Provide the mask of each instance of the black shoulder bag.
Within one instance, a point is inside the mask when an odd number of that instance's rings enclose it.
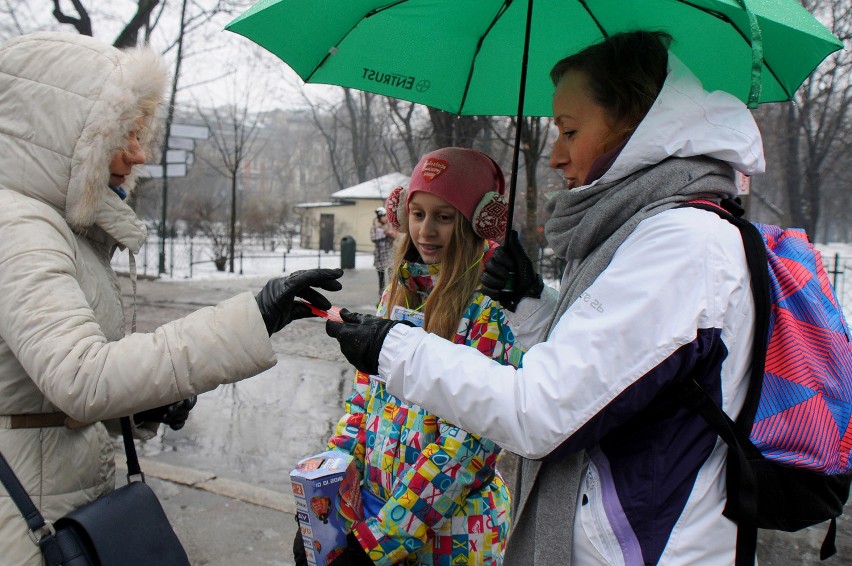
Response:
[[[31,539],[40,547],[47,566],[191,566],[186,553],[168,520],[154,492],[145,484],[134,446],[129,418],[124,417],[121,422],[128,468],[128,484],[75,510],[52,524],[45,521],[3,456],[0,453],[0,479],[26,521]],[[138,476],[141,481],[130,481],[133,476]]]

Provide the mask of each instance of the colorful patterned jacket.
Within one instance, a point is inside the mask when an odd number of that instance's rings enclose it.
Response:
[[[508,491],[495,467],[501,448],[491,441],[468,433],[414,405],[406,404],[386,391],[384,385],[356,371],[355,390],[346,403],[346,411],[329,443],[329,448],[354,454],[364,481],[363,488],[386,502],[379,513],[355,524],[353,531],[375,564],[500,564],[510,524]],[[471,346],[495,360],[518,367],[523,353],[505,319],[502,308],[477,290],[459,324],[454,341]],[[427,296],[439,273],[439,265],[405,263],[399,271],[401,282]],[[380,302],[379,315],[385,315],[388,297],[387,289]]]

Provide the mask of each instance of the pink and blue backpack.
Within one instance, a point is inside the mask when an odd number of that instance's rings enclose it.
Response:
[[[812,246],[803,230],[749,222],[741,218],[742,210],[735,201],[712,202],[700,200],[686,205],[714,212],[740,229],[751,276],[755,308],[755,338],[752,351],[754,359],[745,406],[734,422],[693,379],[678,384],[683,402],[701,415],[728,445],[726,516],[738,524],[736,565],[754,564],[758,528],[793,532],[828,520],[831,524],[820,551],[821,560],[835,554],[836,520],[848,498],[852,479],[852,349],[849,327],[825,271],[820,253]]]

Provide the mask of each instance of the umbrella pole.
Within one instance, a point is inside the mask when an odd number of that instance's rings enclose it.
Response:
[[[512,229],[514,212],[515,198],[517,190],[517,178],[519,163],[519,156],[521,137],[523,125],[523,113],[525,96],[525,92],[530,40],[533,0],[528,0],[528,5],[526,21],[524,44],[522,59],[517,113],[516,120],[516,130],[510,176],[507,225],[507,232]]]

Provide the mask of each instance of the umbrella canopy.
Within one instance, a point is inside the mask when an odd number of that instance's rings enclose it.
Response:
[[[827,55],[843,47],[841,42],[794,0],[262,0],[225,27],[248,38],[284,60],[306,82],[344,86],[423,104],[459,115],[514,115],[518,116],[550,116],[553,89],[548,72],[557,61],[615,33],[637,30],[666,31],[673,37],[672,51],[699,77],[707,90],[725,90],[755,108],[758,103],[788,100],[807,76]],[[512,227],[521,131],[517,128],[510,174],[508,226]]]
[[[245,36],[281,58],[307,82],[344,86],[423,104],[459,115],[501,115],[550,116],[553,89],[548,70],[560,59],[614,33],[639,29],[667,31],[675,38],[671,49],[702,81],[707,90],[725,90],[753,106],[760,102],[787,101],[810,72],[830,53],[843,47],[840,41],[794,0],[327,0],[262,0],[229,24],[226,29]],[[523,108],[518,108],[529,6],[529,57]]]

